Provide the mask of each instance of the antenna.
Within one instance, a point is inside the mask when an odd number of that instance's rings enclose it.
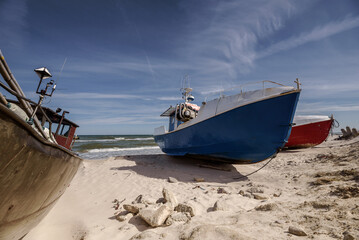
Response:
[[[194,100],[194,98],[191,93],[192,89],[191,87],[190,89],[190,80],[188,74],[186,74],[183,79],[182,82],[182,86],[181,90],[182,94],[182,98],[184,99],[186,103]]]

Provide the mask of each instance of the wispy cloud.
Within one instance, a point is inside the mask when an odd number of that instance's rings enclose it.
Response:
[[[256,58],[256,54],[255,49],[259,39],[266,37],[277,31],[283,27],[283,22],[293,10],[295,8],[287,1],[278,0],[269,2],[265,1],[256,1],[250,4],[246,1],[220,1],[216,4],[206,6],[207,11],[206,14],[213,16],[210,24],[206,24],[199,19],[195,19],[192,24],[197,32],[190,40],[190,45],[186,54],[193,59],[192,64],[201,64],[206,65],[205,71],[217,69],[216,75],[223,76],[225,72],[229,78],[235,79],[239,73],[244,73],[249,71],[252,67]]]
[[[137,125],[142,124],[140,125],[147,124],[145,125],[158,124],[162,122],[163,121],[159,118],[146,116],[131,116],[125,117],[121,116],[123,117],[101,118],[93,118],[81,121],[81,124],[93,125],[98,124],[112,124],[110,125],[118,124],[122,124]]]
[[[300,113],[310,114],[315,113],[323,113],[327,112],[331,113],[338,112],[355,112],[359,111],[359,105],[355,104],[332,104],[325,102],[318,102],[314,103],[300,103],[297,112]]]
[[[0,5],[0,35],[2,39],[7,39],[7,45],[13,47],[20,47],[23,45],[23,41],[24,33],[26,33],[26,18],[28,10],[27,4],[27,0],[4,0]],[[6,46],[1,46],[4,47]]]
[[[137,94],[139,95],[125,94],[113,94],[89,92],[74,92],[72,93],[56,93],[56,98],[70,99],[71,101],[77,99],[91,100],[104,99],[110,100],[125,99],[136,99],[148,101],[155,100],[166,101],[181,100],[181,99],[180,95],[176,96],[147,96],[142,93]],[[32,93],[29,93],[29,95],[36,97],[36,95]]]
[[[343,20],[331,22],[323,26],[316,27],[312,31],[300,34],[299,36],[294,36],[288,39],[279,42],[271,46],[267,49],[262,52],[260,52],[256,55],[256,59],[257,59],[269,56],[278,52],[288,50],[310,42],[317,41],[348,30],[354,28],[359,27],[359,17],[348,17]]]
[[[76,93],[58,93],[57,92],[56,97],[62,98],[77,99],[143,99],[143,96],[138,95],[120,94],[110,94],[98,93],[82,92],[78,92]]]

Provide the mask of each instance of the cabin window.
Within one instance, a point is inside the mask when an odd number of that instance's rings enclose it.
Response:
[[[70,127],[70,125],[67,125],[63,124],[61,128],[60,135],[66,136],[67,137],[69,133]]]
[[[51,129],[53,133],[54,135],[58,127],[58,123],[52,123],[51,128]]]

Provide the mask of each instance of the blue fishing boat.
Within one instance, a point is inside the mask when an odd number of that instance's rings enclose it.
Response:
[[[228,96],[223,95],[210,101],[204,102],[200,106],[190,103],[194,98],[191,94],[192,88],[182,88],[184,102],[168,108],[161,116],[169,117],[169,126],[168,130],[163,126],[155,129],[154,139],[164,153],[175,156],[181,156],[188,155],[218,161],[223,161],[233,163],[255,163],[274,156],[286,143],[290,134],[293,118],[300,93],[299,80],[296,88],[269,81],[262,81],[263,87],[259,90],[249,91],[244,91]],[[276,87],[267,88],[263,86],[269,83],[276,84]]]

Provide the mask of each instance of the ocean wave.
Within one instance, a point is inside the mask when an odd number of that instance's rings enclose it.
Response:
[[[93,149],[88,151],[88,153],[96,153],[113,152],[131,151],[145,150],[154,149],[159,149],[159,147],[157,146],[152,146],[150,147],[144,147],[126,148],[119,148],[117,147],[111,148]]]
[[[143,141],[154,140],[154,138],[153,137],[149,137],[147,138],[135,138],[131,139],[129,138],[125,138],[125,140],[134,141]]]
[[[123,137],[117,137],[119,138],[109,139],[96,139],[82,140],[80,139],[75,141],[78,142],[114,142],[124,140],[126,139]]]

